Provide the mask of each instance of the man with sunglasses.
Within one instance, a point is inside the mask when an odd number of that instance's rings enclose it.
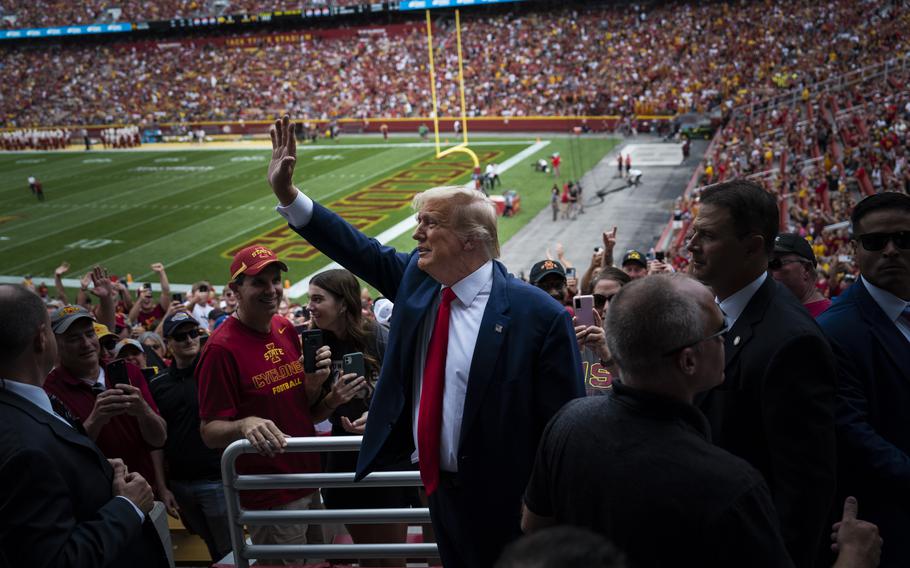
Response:
[[[910,566],[910,491],[910,421],[907,413],[910,406],[910,195],[889,192],[868,197],[855,206],[851,220],[856,250],[855,257],[862,276],[817,320],[833,345],[839,362],[837,427],[841,468],[838,473],[839,488],[857,497],[863,505],[864,516],[879,526],[885,545],[882,550],[881,567]]]
[[[188,311],[177,311],[164,319],[163,332],[167,347],[172,356],[172,364],[148,384],[161,414],[167,422],[168,435],[164,453],[168,466],[168,485],[176,500],[180,517],[186,526],[205,541],[212,560],[216,562],[230,552],[231,546],[220,468],[222,450],[208,448],[201,439],[197,382],[194,376],[200,350],[200,331],[198,321]]]
[[[795,233],[782,233],[775,238],[773,256],[768,265],[769,274],[777,281],[789,289],[806,308],[812,317],[816,318],[831,306],[831,301],[823,296],[816,286],[817,276],[817,261],[811,246],[806,239]]]
[[[725,342],[725,380],[701,398],[699,405],[710,421],[714,443],[749,462],[764,475],[774,500],[784,540],[796,566],[814,566],[829,528],[828,522],[835,495],[836,452],[834,420],[836,365],[831,348],[818,326],[792,293],[766,274],[780,223],[777,199],[756,182],[734,179],[705,189],[687,246],[692,256],[689,273],[711,288],[730,330]]]

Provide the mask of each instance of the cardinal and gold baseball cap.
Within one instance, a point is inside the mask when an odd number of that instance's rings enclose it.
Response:
[[[282,271],[288,271],[287,265],[278,258],[272,250],[262,245],[257,244],[242,249],[236,253],[233,260],[230,268],[232,281],[242,274],[253,276],[257,274],[270,264],[277,263]]]
[[[93,321],[91,313],[82,306],[74,305],[68,305],[54,311],[51,315],[51,324],[54,334],[60,334],[65,333],[68,328],[76,321],[83,318],[86,318]]]

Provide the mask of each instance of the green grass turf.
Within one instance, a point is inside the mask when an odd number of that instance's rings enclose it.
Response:
[[[281,230],[285,225],[273,210],[275,201],[264,179],[269,151],[256,149],[216,150],[165,151],[0,154],[0,276],[52,276],[54,268],[64,259],[72,265],[67,277],[77,278],[98,262],[120,276],[130,272],[137,282],[156,278],[148,266],[154,262],[164,262],[171,283],[190,283],[204,278],[220,285],[227,280],[230,251],[250,242],[263,240],[275,248],[288,247],[286,253],[301,253],[306,247],[300,238]],[[380,137],[345,137],[337,143],[323,142],[300,153],[294,181],[315,200],[330,205],[403,172],[435,162],[433,148],[398,147],[419,139],[396,138],[386,147],[376,147]],[[618,142],[611,139],[582,139],[575,141],[558,138],[502,175],[503,189],[517,189],[522,197],[522,214],[500,221],[500,236],[503,243],[547,204],[553,177],[533,172],[532,161],[559,151],[563,157],[563,180],[581,176]],[[291,282],[307,277],[329,263],[325,257],[312,251],[289,261]],[[529,146],[503,143],[527,138],[476,138],[496,145],[474,147],[478,154],[490,153],[499,164]],[[364,232],[376,236],[413,213],[405,204],[376,215]],[[470,159],[456,154],[444,159],[463,172],[446,183],[464,183],[470,179]],[[29,192],[26,179],[31,174],[41,179],[47,200],[39,204]],[[408,233],[390,243],[403,251],[412,249],[413,242]],[[404,186],[390,182],[400,200],[402,191],[424,189],[419,183]],[[338,148],[332,146],[363,143],[365,148]],[[201,168],[201,170],[161,171],[157,168]]]

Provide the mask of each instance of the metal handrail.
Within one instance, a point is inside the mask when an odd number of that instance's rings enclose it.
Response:
[[[222,475],[235,566],[249,568],[249,559],[314,558],[404,558],[438,556],[437,544],[359,544],[251,545],[246,543],[243,533],[243,525],[285,524],[294,522],[363,524],[368,523],[430,523],[430,517],[428,508],[349,509],[341,510],[251,511],[240,508],[239,491],[263,489],[370,487],[422,486],[418,471],[374,472],[355,484],[354,473],[308,473],[261,475],[239,475],[236,471],[236,460],[241,455],[256,452],[248,440],[237,440],[227,447],[222,456]],[[362,440],[361,436],[327,436],[321,437],[288,438],[287,452],[359,451]]]

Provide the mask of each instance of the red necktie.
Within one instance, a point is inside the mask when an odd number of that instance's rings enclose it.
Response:
[[[418,416],[418,431],[419,465],[421,477],[428,496],[438,488],[440,465],[440,443],[443,401],[450,312],[450,305],[456,296],[450,287],[443,289],[442,298],[428,347],[422,385]]]

